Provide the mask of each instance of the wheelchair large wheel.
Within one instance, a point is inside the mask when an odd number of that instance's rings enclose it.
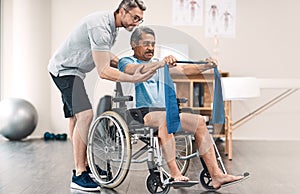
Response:
[[[192,154],[192,140],[191,135],[175,135],[176,149],[176,162],[178,167],[181,172],[182,175],[185,175],[189,166],[190,160],[191,159],[180,159],[180,157],[186,157]],[[166,162],[167,161],[163,162],[163,166],[162,166],[165,172],[169,174],[169,172],[168,167]]]
[[[123,182],[126,177],[129,170],[130,165],[131,161],[131,146],[129,132],[127,125],[123,119],[120,115],[116,113],[111,111],[107,111],[102,114],[93,122],[92,126],[89,131],[87,151],[88,155],[88,162],[92,172],[95,177],[96,181],[103,187],[108,188],[114,188],[118,186]],[[102,170],[107,173],[103,173],[98,172]]]

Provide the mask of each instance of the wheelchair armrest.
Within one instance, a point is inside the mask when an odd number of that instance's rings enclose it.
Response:
[[[177,98],[177,103],[186,103],[188,100],[188,98]]]
[[[179,112],[182,113],[182,112],[187,113],[193,113],[193,109],[192,108],[184,107],[183,108],[179,108]]]
[[[112,98],[112,101],[115,102],[120,102],[133,101],[133,97],[131,96],[118,96],[120,97],[116,97]]]

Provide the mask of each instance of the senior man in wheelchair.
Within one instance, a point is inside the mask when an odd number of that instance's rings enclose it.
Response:
[[[119,60],[118,69],[129,74],[133,74],[140,64],[144,66],[142,70],[145,72],[154,68],[157,68],[157,73],[147,81],[142,83],[136,83],[135,86],[136,97],[140,96],[135,99],[137,108],[146,107],[165,107],[164,94],[159,94],[157,86],[160,81],[160,75],[163,70],[164,65],[167,64],[170,68],[170,72],[180,72],[184,74],[190,74],[194,72],[201,72],[216,67],[217,63],[214,59],[210,58],[206,59],[207,64],[199,65],[189,64],[191,65],[177,66],[176,63],[176,58],[172,56],[167,56],[161,61],[153,62],[155,43],[155,33],[151,28],[143,26],[138,28],[132,33],[130,41],[131,46],[134,52],[134,55],[130,57],[124,57]],[[188,113],[180,113],[180,120],[184,131],[193,132],[197,146],[198,151],[206,163],[208,170],[212,178],[212,186],[217,189],[229,183],[237,182],[244,177],[224,174],[218,165],[212,141],[207,129],[205,120],[201,115]],[[144,124],[153,127],[158,127],[158,134],[165,159],[166,158],[168,167],[172,178],[176,181],[189,181],[188,177],[182,175],[176,163],[175,154],[175,140],[173,134],[168,134],[165,111],[155,111],[144,114]]]

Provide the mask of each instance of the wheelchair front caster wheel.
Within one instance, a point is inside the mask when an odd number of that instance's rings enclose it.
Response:
[[[212,179],[209,173],[206,169],[203,169],[201,173],[200,174],[200,181],[202,186],[206,189],[210,191],[212,191],[216,190],[212,185]]]
[[[148,191],[152,194],[167,194],[169,192],[170,188],[168,185],[164,185],[161,181],[160,176],[160,171],[159,173],[158,171],[153,174],[149,174],[146,180],[146,184]],[[167,176],[164,172],[163,174],[163,178],[164,180],[167,179]]]

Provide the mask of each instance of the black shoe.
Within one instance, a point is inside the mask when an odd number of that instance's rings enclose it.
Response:
[[[94,182],[86,171],[84,172],[82,172],[82,174],[78,176],[76,176],[76,172],[77,171],[73,170],[73,173],[71,185],[70,185],[72,189],[76,189],[84,191],[100,191],[100,186],[95,182]]]
[[[107,171],[103,170],[97,165],[96,166],[96,170],[97,168],[98,174],[99,174],[101,179],[103,179],[107,178]],[[86,167],[87,171],[91,177],[91,178],[95,178],[94,175],[93,175],[91,170],[89,166]]]

